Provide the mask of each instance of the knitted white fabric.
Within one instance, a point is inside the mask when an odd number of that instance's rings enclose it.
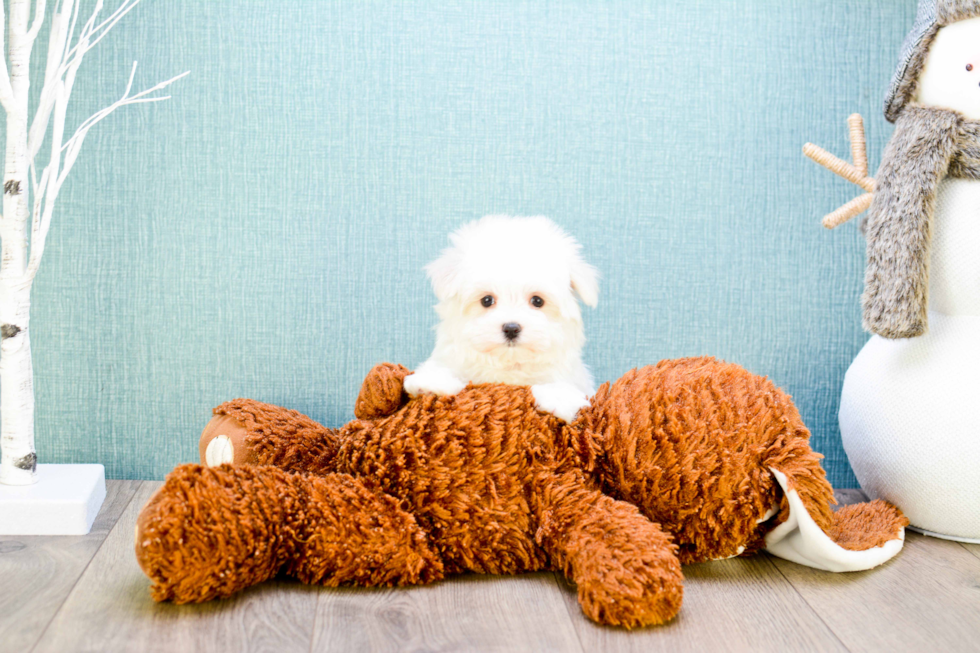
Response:
[[[965,315],[980,316],[980,181],[947,178],[939,187],[936,199],[937,204],[933,222],[932,255],[930,262],[929,308],[933,311],[953,316]],[[980,332],[975,332],[973,340],[980,341]],[[980,408],[980,393],[975,400]]]
[[[861,351],[845,375],[839,416],[844,448],[863,490],[872,497],[886,499],[902,509],[914,527],[951,538],[980,541],[980,335],[980,316],[952,316],[929,312],[929,333],[915,339],[889,340],[874,336]]]

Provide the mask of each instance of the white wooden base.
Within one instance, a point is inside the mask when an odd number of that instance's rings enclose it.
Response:
[[[0,535],[83,535],[89,532],[106,496],[105,472],[102,464],[42,464],[37,467],[37,483],[26,486],[0,485]]]

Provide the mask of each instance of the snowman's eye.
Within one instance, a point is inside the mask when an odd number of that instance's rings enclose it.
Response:
[[[971,73],[974,67],[973,64],[967,64],[966,66],[966,70]]]

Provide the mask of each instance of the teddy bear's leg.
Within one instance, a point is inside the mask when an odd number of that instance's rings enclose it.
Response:
[[[333,460],[337,450],[337,434],[299,412],[252,400],[238,399],[221,405],[213,410],[214,416],[203,431],[199,444],[201,464],[211,467],[227,464],[249,464],[272,465],[291,471],[317,473],[321,474],[333,471]],[[375,366],[364,379],[354,408],[355,416],[361,420],[380,419],[397,411],[408,399],[403,388],[403,380],[411,372],[400,365],[384,363]]]
[[[587,616],[596,622],[630,628],[663,623],[674,617],[680,609],[683,594],[681,569],[671,537],[629,503],[615,500],[594,489],[580,473],[553,476],[539,486],[538,527],[536,539],[552,559],[577,586],[580,605]]]
[[[193,464],[176,468],[142,510],[137,523],[135,548],[138,563],[153,583],[151,594],[155,600],[188,603],[224,597],[283,572],[307,583],[334,586],[347,583],[367,586],[427,583],[442,578],[443,564],[412,515],[400,508],[395,499],[346,474],[332,474],[324,476],[293,474],[268,466],[226,466],[210,469]]]
[[[306,472],[323,474],[333,470],[333,462],[338,448],[336,432],[321,425],[299,412],[247,399],[237,399],[214,408],[214,416],[203,431],[199,444],[201,464],[211,467],[228,464],[272,465],[288,471]]]

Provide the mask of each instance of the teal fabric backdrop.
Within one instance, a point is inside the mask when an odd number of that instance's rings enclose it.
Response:
[[[33,318],[39,455],[42,462],[102,462],[114,478],[160,478],[177,464],[197,459],[197,436],[215,404],[240,395],[286,405],[333,426],[350,419],[359,382],[375,361],[418,364],[433,345],[434,300],[420,268],[440,251],[451,228],[487,213],[546,214],[575,234],[603,276],[599,308],[586,311],[587,360],[601,380],[667,357],[714,354],[769,376],[795,397],[835,485],[856,486],[838,437],[836,414],[843,373],[866,339],[859,316],[864,244],[855,224],[827,233],[818,219],[855,195],[857,189],[803,158],[800,148],[808,139],[842,155],[848,152],[845,117],[857,110],[867,116],[873,166],[890,132],[880,107],[902,39],[914,16],[914,0],[726,0],[679,2],[389,2],[234,0],[145,0],[89,57],[76,84],[75,122],[121,94],[132,60],[139,59],[138,87],[190,70],[167,103],[127,108],[94,130],[64,192],[35,289]]]

